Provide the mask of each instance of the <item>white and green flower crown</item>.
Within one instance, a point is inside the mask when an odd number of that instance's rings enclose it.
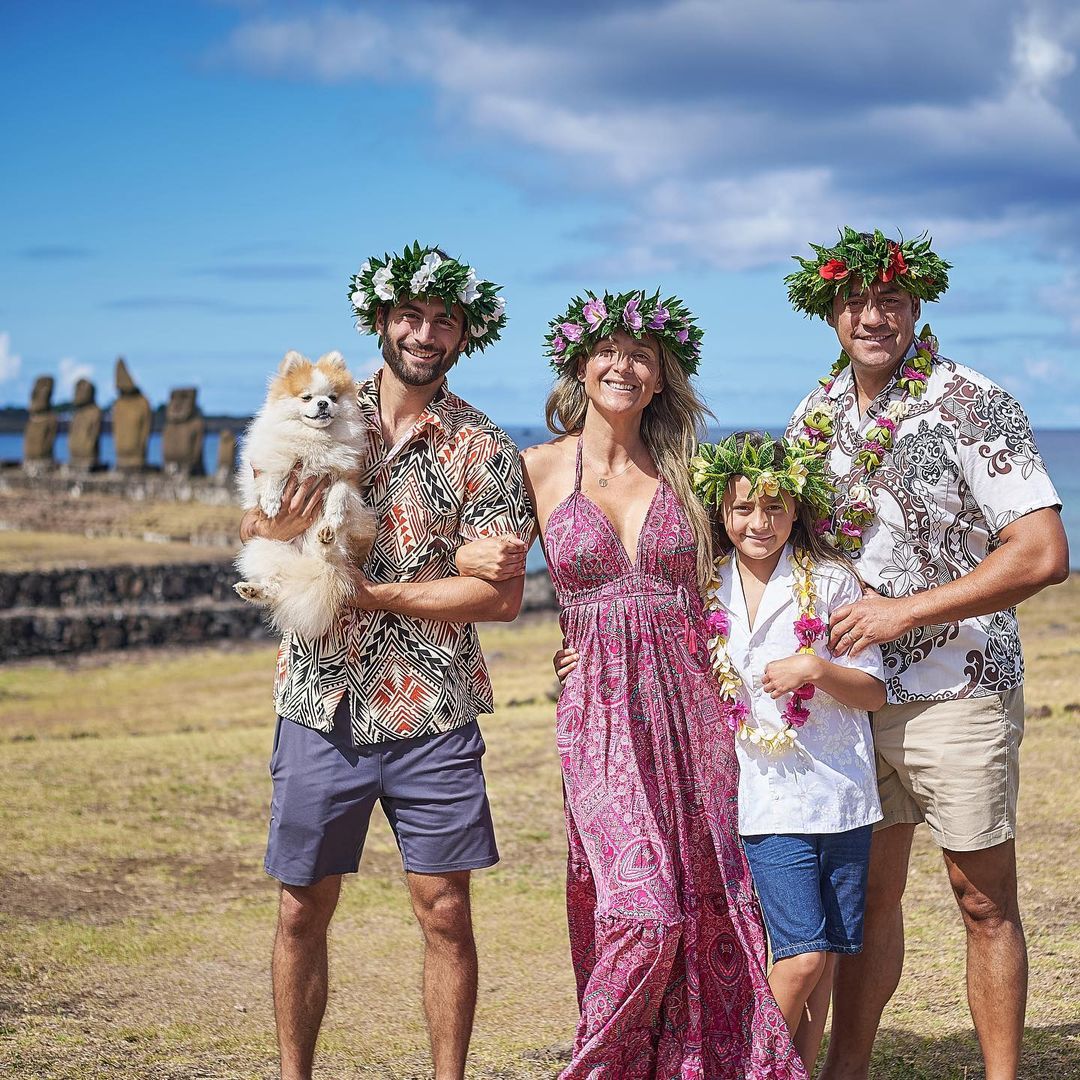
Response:
[[[894,281],[911,295],[922,300],[935,301],[948,289],[950,265],[933,251],[925,233],[913,239],[892,241],[879,230],[870,233],[861,233],[846,226],[840,230],[840,241],[831,247],[811,244],[814,254],[812,259],[793,256],[802,269],[785,277],[789,300],[796,310],[825,319],[831,314],[834,298],[842,292],[847,295],[854,280],[863,283]]]
[[[751,496],[762,494],[772,497],[784,491],[807,504],[817,519],[831,514],[832,487],[826,476],[822,457],[807,448],[787,439],[774,440],[766,434],[757,446],[743,433],[737,433],[715,444],[702,443],[689,465],[692,485],[697,496],[708,509],[721,508],[728,483],[732,477],[743,476],[751,483]]]
[[[661,301],[658,291],[647,298],[642,291],[614,294],[605,292],[601,297],[587,290],[585,298],[575,297],[564,314],[552,320],[546,339],[546,351],[556,371],[563,371],[567,363],[590,352],[597,343],[620,329],[639,339],[647,334],[654,336],[668,348],[688,375],[695,374],[698,367],[703,331],[696,325],[693,315],[681,300],[673,296]]]
[[[448,315],[455,304],[463,309],[469,334],[462,351],[467,355],[484,349],[498,339],[506,324],[505,301],[498,293],[502,286],[478,278],[472,266],[446,256],[437,247],[422,247],[415,241],[411,247],[407,246],[401,255],[385,253],[382,259],[375,257],[366,260],[350,280],[348,293],[359,333],[376,333],[376,315],[380,307],[414,297],[436,298],[444,301]]]

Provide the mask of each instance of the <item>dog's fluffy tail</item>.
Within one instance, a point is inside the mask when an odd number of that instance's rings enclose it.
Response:
[[[348,575],[331,561],[305,554],[291,545],[256,537],[246,544],[237,559],[237,566],[243,577],[269,584],[269,608],[271,621],[278,630],[294,630],[308,638],[320,638],[333,629],[341,612],[354,591]]]

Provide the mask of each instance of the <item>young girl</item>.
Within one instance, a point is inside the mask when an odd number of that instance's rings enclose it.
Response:
[[[739,828],[764,915],[774,962],[768,980],[809,1072],[820,1048],[831,991],[835,954],[860,952],[872,823],[881,817],[867,712],[885,704],[882,661],[876,645],[855,656],[830,659],[826,647],[830,613],[862,596],[861,583],[842,558],[819,537],[813,523],[829,514],[829,494],[819,460],[792,443],[742,432],[714,446],[704,444],[690,466],[696,494],[715,513],[720,555],[705,597],[706,633],[727,724],[734,733],[739,764]],[[561,652],[556,660],[561,678],[572,667],[577,655]]]

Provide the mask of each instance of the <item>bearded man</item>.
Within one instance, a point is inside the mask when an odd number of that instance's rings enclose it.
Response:
[[[981,374],[943,357],[928,325],[916,334],[922,302],[935,300],[947,289],[949,265],[936,255],[925,237],[901,242],[845,228],[834,247],[811,245],[815,254],[786,280],[794,307],[833,326],[843,351],[829,376],[797,407],[788,434],[821,453],[838,489],[832,517],[820,524],[827,538],[850,555],[869,588],[863,598],[834,615],[829,646],[839,656],[882,646],[889,703],[872,717],[883,818],[874,829],[862,954],[841,959],[835,988],[833,1025],[824,1078],[867,1078],[879,1019],[901,976],[904,949],[901,905],[915,825],[925,820],[939,848],[966,929],[968,1001],[990,1080],[1016,1080],[1026,1004],[1027,954],[1017,898],[1015,843],[1020,741],[1023,733],[1023,661],[1014,605],[1068,575],[1069,559],[1059,500],[1038,451],[1026,415],[1014,398]]]
[[[476,715],[493,711],[492,693],[474,622],[516,618],[523,592],[524,557],[533,527],[516,445],[485,416],[447,389],[446,374],[459,359],[496,341],[505,323],[505,305],[496,287],[438,248],[414,246],[397,255],[369,259],[352,279],[349,291],[358,330],[380,336],[384,366],[358,390],[368,468],[361,484],[380,524],[367,567],[357,569],[355,604],[337,633],[314,641],[286,633],[279,652],[275,700],[279,718],[271,763],[274,786],[266,871],[282,883],[273,959],[273,988],[283,1080],[308,1080],[327,996],[327,932],[345,874],[357,872],[371,810],[380,800],[402,855],[411,901],[425,940],[424,1004],[437,1080],[462,1080],[476,999],[477,964],[469,901],[470,872],[498,861],[481,760],[485,748]],[[494,583],[457,575],[452,558],[458,545],[483,536],[510,533],[520,538],[515,572]],[[316,518],[322,489],[309,481],[289,488],[282,513],[270,520],[256,510],[246,515],[241,536],[288,540],[306,529]]]

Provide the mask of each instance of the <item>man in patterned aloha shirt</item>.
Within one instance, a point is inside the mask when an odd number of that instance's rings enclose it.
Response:
[[[1018,753],[1023,730],[1023,664],[1014,605],[1068,575],[1069,562],[1059,500],[1036,447],[1025,413],[1015,399],[984,376],[940,355],[928,328],[915,335],[922,299],[934,299],[945,289],[948,269],[923,240],[894,243],[881,235],[844,231],[833,249],[818,248],[787,281],[795,306],[828,319],[844,351],[831,379],[807,396],[795,411],[788,434],[818,445],[837,484],[836,514],[823,528],[852,556],[869,589],[863,598],[835,615],[829,642],[835,654],[855,653],[878,643],[884,654],[889,703],[872,717],[884,818],[874,829],[863,954],[841,959],[835,992],[832,1032],[824,1078],[867,1078],[877,1025],[902,973],[904,943],[901,905],[915,824],[925,820],[940,848],[966,930],[968,999],[990,1080],[1016,1078],[1026,1002],[1027,954],[1017,899],[1015,842]]]
[[[380,335],[384,365],[358,389],[368,470],[361,484],[379,522],[374,548],[362,575],[358,569],[356,599],[338,634],[311,641],[286,633],[279,654],[275,699],[279,716],[271,765],[274,786],[266,871],[282,882],[273,964],[274,999],[283,1080],[309,1078],[327,994],[327,930],[339,897],[342,874],[357,872],[371,810],[380,800],[401,852],[411,898],[425,940],[424,1001],[437,1080],[462,1079],[476,1000],[477,966],[469,903],[470,871],[498,861],[481,762],[485,747],[475,718],[493,710],[492,693],[474,622],[515,618],[520,606],[532,520],[516,447],[487,417],[447,390],[445,375],[461,355],[494,342],[505,322],[504,305],[493,286],[438,249],[415,246],[402,255],[369,260],[353,279],[351,297],[359,329]],[[515,572],[494,583],[456,575],[453,558],[459,544],[495,533],[519,536]],[[285,510],[271,521],[255,510],[246,516],[241,536],[290,539],[315,521],[322,492],[309,482],[290,486]]]

